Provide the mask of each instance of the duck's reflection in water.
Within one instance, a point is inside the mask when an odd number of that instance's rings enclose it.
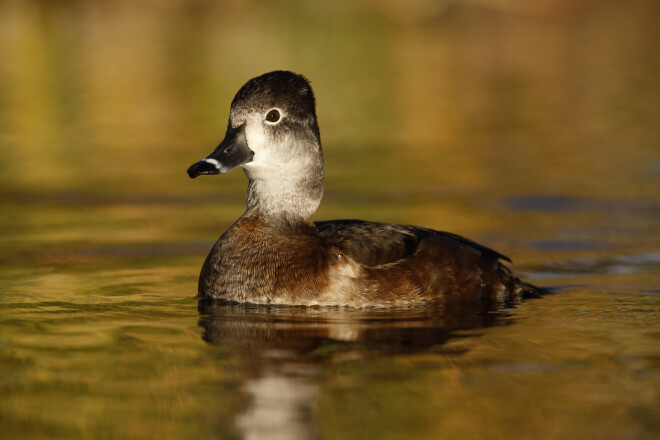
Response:
[[[491,326],[501,321],[502,313],[468,313],[458,308],[440,310],[423,308],[410,309],[362,310],[342,308],[276,307],[228,304],[221,302],[203,301],[199,304],[200,324],[204,329],[204,339],[211,344],[220,344],[245,360],[245,367],[251,369],[249,377],[243,384],[243,388],[250,398],[244,410],[236,416],[236,428],[244,439],[308,439],[319,438],[320,434],[313,418],[313,410],[319,391],[319,373],[324,363],[344,361],[404,353],[438,350],[450,339],[457,337],[456,331]]]

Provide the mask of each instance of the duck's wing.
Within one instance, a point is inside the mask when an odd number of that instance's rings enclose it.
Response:
[[[337,248],[359,263],[372,267],[384,264],[391,263],[414,254],[417,250],[421,240],[432,236],[452,239],[479,252],[483,259],[494,262],[500,259],[511,262],[509,258],[491,249],[458,235],[434,230],[417,226],[387,224],[357,220],[333,220],[317,222],[315,224],[321,236],[326,240],[329,245]]]

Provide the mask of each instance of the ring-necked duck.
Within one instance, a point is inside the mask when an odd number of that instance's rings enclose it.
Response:
[[[199,281],[199,297],[258,304],[375,306],[379,307],[412,305],[424,303],[473,302],[480,307],[494,307],[541,294],[543,290],[519,280],[500,260],[511,261],[502,254],[460,236],[416,226],[382,224],[357,220],[311,221],[322,197],[324,179],[322,150],[315,109],[315,99],[309,83],[303,76],[285,71],[274,71],[249,80],[239,91],[232,101],[226,137],[211,154],[187,170],[191,178],[204,174],[226,173],[239,166],[243,168],[249,180],[246,211],[216,242],[203,265]]]

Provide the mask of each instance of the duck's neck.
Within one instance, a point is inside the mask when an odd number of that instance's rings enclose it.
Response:
[[[282,166],[275,168],[251,170],[246,167],[246,173],[249,179],[246,202],[247,206],[246,215],[255,215],[267,221],[280,225],[311,224],[313,215],[319,206],[323,193],[323,186],[324,180],[322,155],[320,157],[303,167],[297,166]]]

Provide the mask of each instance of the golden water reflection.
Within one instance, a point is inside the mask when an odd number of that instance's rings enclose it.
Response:
[[[5,2],[0,3],[1,39],[5,61],[0,68],[3,102],[1,114],[4,186],[38,191],[84,187],[89,190],[185,193],[211,190],[211,186],[187,186],[179,170],[221,138],[232,95],[246,79],[274,68],[287,68],[306,74],[315,85],[330,177],[364,173],[365,163],[378,167],[377,187],[386,185],[383,173],[414,174],[413,188],[424,183],[442,187],[510,192],[620,196],[653,194],[658,150],[660,56],[656,52],[658,5],[650,0],[630,4],[582,2],[580,7],[552,10],[534,15],[462,2],[440,11],[432,8],[412,22],[396,20],[394,4],[338,2],[314,6],[302,1],[258,6],[252,2],[168,2],[163,4],[126,2]],[[350,189],[338,179],[329,181],[336,189]],[[340,161],[345,153],[363,160]]]

